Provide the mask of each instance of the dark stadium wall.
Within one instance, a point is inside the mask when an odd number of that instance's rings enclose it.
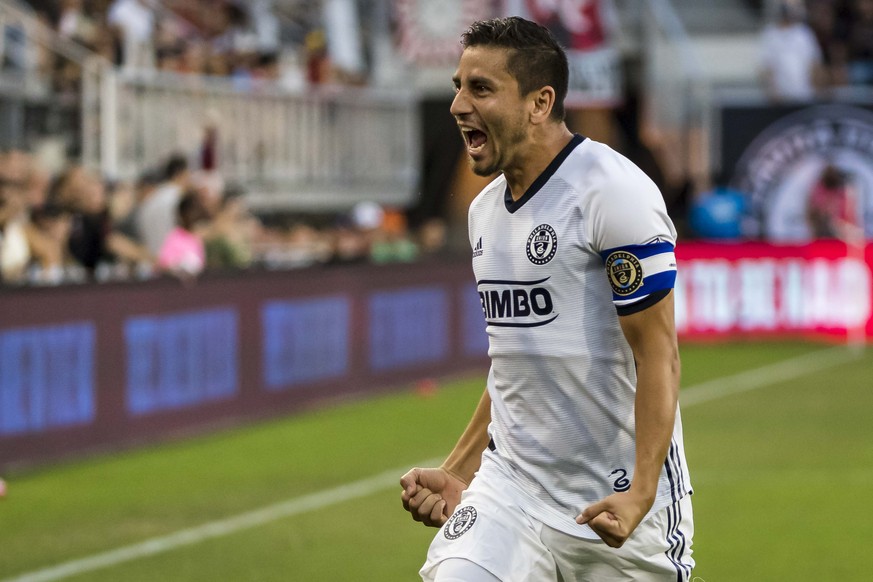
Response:
[[[763,238],[772,242],[794,242],[813,238],[805,220],[808,201],[827,167],[836,168],[852,190],[857,208],[856,219],[868,239],[873,239],[873,101],[867,96],[856,102],[797,104],[726,103],[719,108],[716,120],[718,125],[715,161],[724,186],[729,186],[745,198],[745,235]]]
[[[207,276],[188,286],[171,279],[131,284],[108,284],[36,289],[2,289],[0,298],[0,471],[93,451],[110,450],[300,410],[332,400],[400,387],[417,379],[487,369],[487,344],[480,305],[467,259],[447,259],[400,265],[321,268],[280,272],[263,271]]]
[[[462,140],[455,121],[450,112],[452,96],[424,97],[419,104],[421,123],[421,174],[418,197],[415,205],[407,212],[414,226],[431,217],[448,218],[447,200],[457,160],[463,151]]]

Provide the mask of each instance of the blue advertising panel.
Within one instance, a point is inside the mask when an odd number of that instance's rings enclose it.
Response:
[[[124,326],[127,352],[127,409],[130,414],[137,416],[168,410],[188,408],[204,403],[231,398],[238,393],[238,316],[236,310],[230,307],[190,312],[182,312],[169,315],[136,317],[127,319]]]
[[[441,286],[410,288],[398,291],[373,293],[369,302],[370,365],[374,370],[382,371],[424,363],[441,361],[449,353],[449,324],[451,317],[447,292]]]
[[[471,283],[462,288],[461,309],[461,321],[463,336],[463,346],[467,355],[487,355],[489,344],[481,300],[475,283]]]
[[[349,370],[350,310],[349,298],[345,296],[328,296],[316,299],[289,301],[272,301],[264,304],[261,310],[263,337],[263,370],[266,387],[272,391],[282,390],[295,385],[342,376]]]
[[[95,417],[94,349],[96,337],[95,326],[90,322],[20,328],[0,331],[0,435],[17,435],[42,432],[48,429],[89,424]]]

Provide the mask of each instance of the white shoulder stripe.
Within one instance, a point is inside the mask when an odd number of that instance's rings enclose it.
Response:
[[[640,260],[640,262],[644,276],[647,277],[659,273],[671,270],[676,270],[676,261],[674,252],[662,253],[645,258]]]

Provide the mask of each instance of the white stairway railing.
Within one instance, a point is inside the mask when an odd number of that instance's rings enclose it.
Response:
[[[195,157],[202,145],[207,127],[215,127],[217,170],[224,179],[244,185],[253,207],[265,210],[338,210],[365,199],[398,206],[409,203],[414,195],[419,173],[419,114],[414,94],[385,93],[367,89],[341,87],[293,92],[266,85],[241,90],[229,79],[154,73],[131,75],[106,67],[100,68],[98,86],[90,86],[90,91],[99,93],[99,107],[90,111],[99,117],[99,144],[85,148],[105,175],[130,180],[176,151]]]

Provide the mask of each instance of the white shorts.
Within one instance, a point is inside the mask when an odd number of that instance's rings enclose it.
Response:
[[[601,541],[578,538],[556,530],[529,516],[520,508],[520,494],[507,479],[484,463],[471,485],[464,493],[456,511],[436,535],[429,549],[426,562],[420,572],[422,579],[429,582],[436,578],[440,563],[449,558],[461,558],[479,565],[504,582],[557,581],[569,582],[656,581],[686,582],[690,579],[693,566],[692,552],[693,520],[690,495],[654,514],[641,523],[621,548],[611,548]]]

